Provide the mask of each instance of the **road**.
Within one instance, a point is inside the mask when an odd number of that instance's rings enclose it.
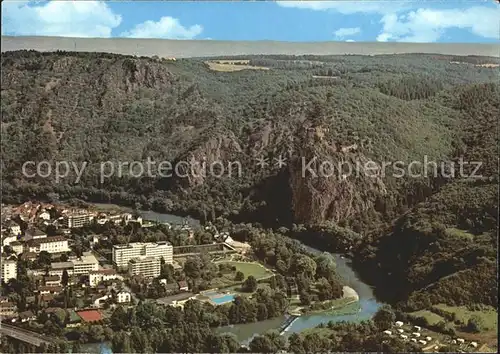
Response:
[[[9,336],[11,337],[39,347],[40,345],[44,343],[48,345],[50,342],[46,336],[30,331],[17,327],[3,323],[0,323],[0,333],[3,335]]]

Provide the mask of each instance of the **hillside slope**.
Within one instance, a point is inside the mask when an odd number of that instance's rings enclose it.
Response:
[[[388,161],[408,162],[425,156],[436,161],[447,161],[460,149],[461,126],[466,114],[454,101],[461,101],[458,87],[469,83],[494,81],[496,70],[475,65],[495,58],[413,55],[366,57],[357,56],[301,57],[274,56],[266,59],[271,71],[248,70],[233,73],[213,72],[199,59],[173,61],[95,53],[41,53],[31,52],[7,52],[2,59],[2,131],[3,193],[6,201],[16,201],[37,196],[47,198],[79,198],[94,201],[111,201],[209,218],[217,215],[275,225],[308,222],[341,221],[358,229],[389,220],[432,193],[436,186],[432,178],[392,178],[390,174],[375,179],[362,173],[347,179],[302,177],[302,158],[328,159],[336,166],[345,162]],[[220,178],[192,173],[185,177],[137,177],[137,170],[125,168],[119,173],[118,162],[144,162],[148,159],[173,163],[203,161],[207,163],[222,161],[226,171]],[[53,178],[26,178],[22,173],[23,162],[44,160],[88,164],[81,179],[75,184],[76,172],[58,181]],[[228,164],[237,161],[243,168],[237,177],[226,174]],[[339,80],[315,80],[312,75],[337,71]],[[115,168],[112,176],[100,179],[102,163],[108,168],[112,161]],[[256,164],[256,158],[266,158],[269,165],[262,169]],[[280,168],[273,163],[281,156],[288,162]],[[449,64],[452,59],[461,60],[463,65]],[[412,96],[404,96],[408,90],[416,93]],[[252,56],[252,62],[264,59]]]

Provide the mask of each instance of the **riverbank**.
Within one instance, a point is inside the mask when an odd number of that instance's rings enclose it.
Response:
[[[288,312],[290,315],[295,316],[310,315],[323,313],[333,315],[345,315],[357,312],[359,308],[349,307],[347,306],[359,302],[359,296],[357,292],[352,288],[348,286],[343,286],[343,295],[340,299],[329,300],[321,302],[316,302],[308,306],[298,306],[291,308]]]

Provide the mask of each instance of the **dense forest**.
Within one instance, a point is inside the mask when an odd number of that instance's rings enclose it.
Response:
[[[96,202],[110,202],[198,217],[205,221],[223,217],[235,223],[251,222],[276,229],[282,227],[282,233],[328,250],[353,253],[357,267],[381,289],[392,289],[379,296],[407,310],[417,310],[436,303],[462,304],[479,303],[497,306],[496,264],[498,224],[498,134],[499,99],[498,68],[481,65],[498,63],[498,58],[464,57],[423,54],[364,56],[283,56],[232,58],[249,60],[249,65],[262,66],[270,70],[212,71],[203,58],[168,61],[163,59],[113,55],[101,53],[45,53],[22,51],[2,55],[1,123],[2,151],[2,197],[5,204],[36,198],[53,201],[75,198]],[[190,174],[186,177],[136,176],[131,170],[102,179],[101,162],[146,161],[147,157],[155,161],[241,162],[243,174],[237,176]],[[425,161],[436,162],[434,173],[416,177],[395,175],[391,164],[384,175],[368,176],[363,166],[356,176],[321,178],[303,174],[303,160],[319,159],[342,164]],[[79,181],[75,172],[57,181],[55,176],[26,178],[22,172],[23,162],[47,160],[54,166],[58,160],[87,165]],[[482,162],[476,172],[473,164],[466,165],[460,175],[449,175],[460,161]],[[260,168],[255,159],[267,159],[268,168]],[[279,157],[287,160],[283,167],[273,164]]]

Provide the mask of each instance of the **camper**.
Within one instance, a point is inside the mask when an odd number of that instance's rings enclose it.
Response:
[[[408,336],[403,334],[400,335],[401,338],[406,340],[407,338],[408,340]]]
[[[385,330],[383,333],[390,336],[391,334],[392,336],[392,332],[388,330]]]
[[[472,342],[470,343],[472,347],[477,348],[478,345],[477,342]]]
[[[417,332],[413,332],[412,335],[418,338],[419,336],[420,338],[421,334]]]
[[[424,340],[419,340],[418,342],[423,345],[426,345],[428,343]]]
[[[464,344],[465,340],[461,338],[457,338],[457,340],[456,341],[461,344]]]
[[[400,333],[404,333],[404,330],[402,329],[398,329],[396,330]]]
[[[429,336],[428,336],[424,339],[427,341],[431,341],[433,339]]]
[[[419,326],[414,326],[415,331],[419,332],[420,330],[421,332],[421,327]]]
[[[395,324],[397,327],[402,327],[404,323],[401,321],[396,321]]]

